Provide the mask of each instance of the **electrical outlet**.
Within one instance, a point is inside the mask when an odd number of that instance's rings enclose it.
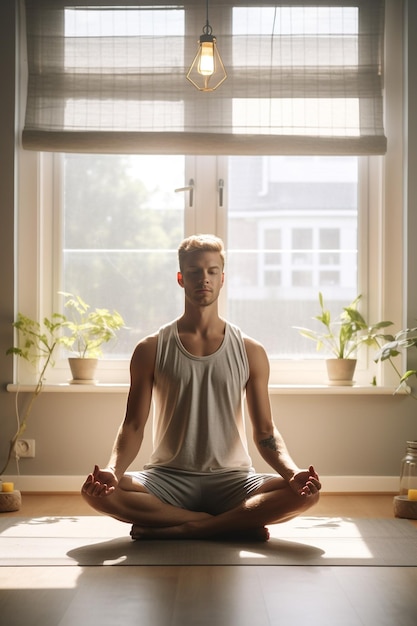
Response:
[[[35,439],[18,439],[15,446],[15,450],[16,458],[35,458]]]

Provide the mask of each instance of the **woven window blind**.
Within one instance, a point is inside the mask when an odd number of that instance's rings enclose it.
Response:
[[[206,0],[158,1],[152,3],[111,0],[25,0],[27,38],[28,76],[27,108],[22,140],[25,149],[52,151],[157,154],[325,154],[342,155],[383,154],[386,150],[383,122],[383,62],[384,0],[320,1],[289,2],[213,0],[209,3],[209,20],[228,74],[227,80],[214,92],[202,93],[184,78],[196,52],[198,39],[206,20]]]

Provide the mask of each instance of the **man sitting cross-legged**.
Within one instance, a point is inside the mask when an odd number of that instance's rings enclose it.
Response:
[[[313,465],[304,470],[297,467],[273,421],[268,393],[269,363],[265,350],[258,342],[246,336],[237,327],[218,316],[218,299],[224,280],[224,251],[222,241],[210,234],[186,238],[179,247],[178,285],[184,290],[184,312],[179,318],[139,342],[130,361],[131,381],[125,417],[118,431],[107,468],[95,467],[82,486],[82,495],[94,509],[132,525],[131,536],[135,538],[173,538],[250,537],[261,540],[268,539],[267,525],[283,522],[303,513],[318,501],[321,484]],[[139,473],[127,471],[139,452],[153,397],[155,405],[154,424],[154,447],[148,464]],[[260,474],[255,472],[248,454],[243,415],[243,403],[245,394],[255,443],[261,455],[276,473]]]

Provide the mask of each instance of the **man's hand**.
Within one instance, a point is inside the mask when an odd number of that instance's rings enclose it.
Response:
[[[308,470],[302,470],[298,472],[290,479],[289,483],[291,487],[298,495],[305,496],[310,496],[316,494],[321,488],[321,484],[319,480],[319,477],[315,470],[313,466],[310,466]]]
[[[101,497],[110,495],[114,492],[118,484],[118,480],[113,471],[109,469],[100,470],[100,469],[96,464],[93,473],[90,473],[87,478],[82,487],[82,493],[83,493],[91,497]]]

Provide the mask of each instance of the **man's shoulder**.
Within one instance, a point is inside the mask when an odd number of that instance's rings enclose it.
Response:
[[[134,356],[138,354],[141,355],[147,355],[154,356],[157,349],[158,341],[160,337],[171,333],[176,326],[177,320],[174,320],[162,326],[155,332],[146,336],[138,342],[135,348],[133,355]]]
[[[137,358],[142,359],[148,357],[153,357],[156,351],[157,344],[158,338],[158,332],[147,336],[140,340],[137,344],[133,352],[132,361],[139,359]]]
[[[254,350],[265,351],[264,347],[260,342],[249,336],[244,333],[242,333],[243,340],[245,344],[245,346],[250,348]]]
[[[153,337],[155,336],[157,337],[162,334],[169,332],[170,332],[177,327],[178,319],[175,319],[161,326],[158,330],[154,335],[150,335]]]
[[[145,345],[156,345],[157,342],[160,335],[170,331],[176,326],[177,320],[174,320],[166,324],[165,324],[153,333],[148,335],[143,338],[138,342],[137,347]]]
[[[243,339],[251,373],[258,368],[260,364],[264,364],[268,359],[266,351],[263,345],[258,341],[244,334]]]
[[[246,350],[250,350],[252,352],[264,353],[266,352],[264,347],[261,343],[245,333],[240,327],[234,324],[227,320],[224,321],[229,328],[229,332],[240,338],[243,342],[245,346]]]

